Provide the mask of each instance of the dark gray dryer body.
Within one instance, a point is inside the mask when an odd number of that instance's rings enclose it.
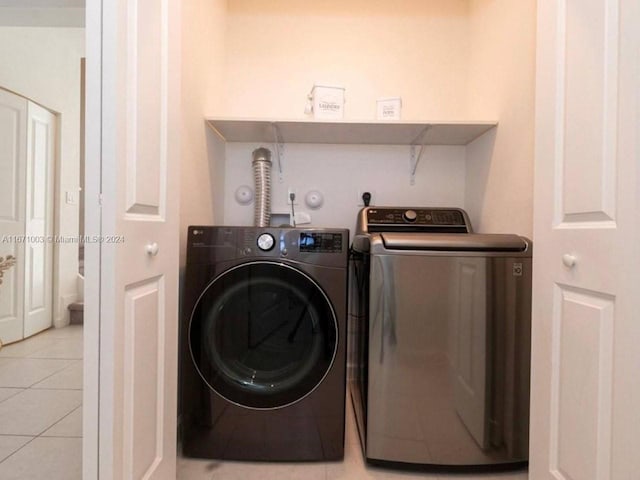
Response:
[[[346,342],[348,230],[311,228],[213,227],[189,227],[181,326],[180,381],[182,445],[184,455],[192,457],[260,461],[324,461],[342,459],[344,449],[344,415]]]
[[[473,233],[466,213],[458,209],[368,207],[360,212],[352,249],[350,311],[350,364],[355,367],[350,386],[361,442],[368,462],[416,468],[499,469],[524,466],[528,458],[531,293],[531,243],[526,238],[513,235],[482,235]]]

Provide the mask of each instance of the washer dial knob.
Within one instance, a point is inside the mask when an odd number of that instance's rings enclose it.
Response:
[[[414,223],[417,219],[417,215],[416,211],[412,210],[408,210],[404,212],[403,217],[406,222]]]
[[[268,251],[272,249],[274,247],[275,241],[274,237],[271,234],[267,233],[263,233],[258,237],[257,242],[258,247],[263,251]]]

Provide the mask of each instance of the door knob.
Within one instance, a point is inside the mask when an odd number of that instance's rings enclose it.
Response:
[[[577,262],[577,259],[575,255],[569,254],[564,254],[562,257],[562,261],[565,266],[569,268],[570,268],[574,267]]]
[[[147,244],[145,249],[147,254],[150,256],[155,256],[158,254],[159,248],[158,244],[156,242],[152,242],[154,243]]]

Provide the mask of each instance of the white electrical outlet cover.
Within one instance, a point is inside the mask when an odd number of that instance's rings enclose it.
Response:
[[[321,207],[324,203],[324,199],[323,195],[320,191],[316,190],[311,190],[306,194],[305,198],[305,202],[308,207],[312,209],[317,209]]]
[[[311,215],[306,212],[296,212],[295,215],[295,219],[296,225],[309,224],[311,223]]]
[[[292,203],[290,195],[293,193],[294,197],[293,205],[298,205],[298,200],[296,190],[294,187],[288,187],[287,192],[287,204],[291,206]]]
[[[236,189],[235,194],[235,199],[239,204],[244,205],[249,205],[252,201],[254,196],[253,191],[251,187],[246,185],[241,185]]]

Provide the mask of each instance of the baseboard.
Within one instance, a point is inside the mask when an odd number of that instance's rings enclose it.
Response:
[[[68,309],[69,305],[78,301],[78,293],[66,295],[60,297],[59,310],[54,318],[53,326],[56,328],[62,328],[68,326],[70,323],[70,315]]]

